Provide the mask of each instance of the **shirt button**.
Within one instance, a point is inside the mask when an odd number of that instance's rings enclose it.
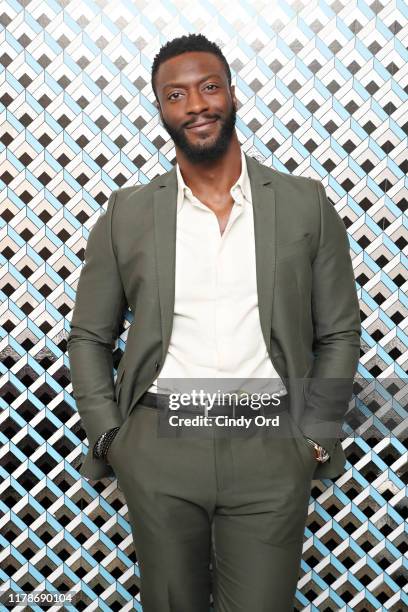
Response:
[[[158,371],[160,367],[160,363],[157,361],[155,361],[154,366],[155,367],[155,371]]]

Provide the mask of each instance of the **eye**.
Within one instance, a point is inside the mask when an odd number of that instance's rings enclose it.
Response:
[[[170,100],[178,100],[181,95],[181,93],[179,92],[174,92],[170,94],[167,99]],[[205,86],[205,88],[211,87],[209,88],[213,88],[215,89],[210,89],[210,91],[214,91],[214,90],[219,88],[218,85],[212,84],[210,83]],[[173,97],[176,96],[178,97]]]

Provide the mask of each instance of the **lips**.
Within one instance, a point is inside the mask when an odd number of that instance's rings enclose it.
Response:
[[[196,129],[203,128],[203,129],[207,126],[216,122],[218,120],[216,119],[211,119],[213,120],[208,120],[200,122],[197,122],[188,126],[187,127],[186,125],[187,129],[191,129],[195,130]]]

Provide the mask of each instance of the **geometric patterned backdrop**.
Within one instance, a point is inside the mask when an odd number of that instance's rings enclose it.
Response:
[[[399,611],[408,609],[407,517],[407,441],[406,420],[408,363],[407,269],[408,4],[402,1],[208,2],[5,0],[0,3],[0,310],[1,315],[0,360],[0,588],[80,591],[76,610],[140,610],[139,572],[124,500],[116,480],[86,481],[76,471],[87,444],[72,395],[66,341],[88,234],[102,212],[113,189],[146,182],[171,168],[175,160],[174,146],[159,121],[150,84],[151,63],[162,43],[187,32],[201,32],[219,44],[230,64],[239,104],[236,132],[245,151],[278,170],[321,179],[329,198],[347,226],[363,322],[362,350],[352,407],[362,416],[361,432],[342,441],[348,459],[347,472],[336,481],[322,479],[313,483],[296,604],[296,610]],[[116,365],[125,346],[130,317],[129,311],[114,353]]]

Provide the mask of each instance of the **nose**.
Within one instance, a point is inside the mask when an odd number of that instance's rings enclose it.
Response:
[[[187,103],[186,110],[187,113],[195,114],[199,114],[208,109],[208,104],[204,96],[201,95],[200,91],[193,89],[188,93],[187,99]]]

